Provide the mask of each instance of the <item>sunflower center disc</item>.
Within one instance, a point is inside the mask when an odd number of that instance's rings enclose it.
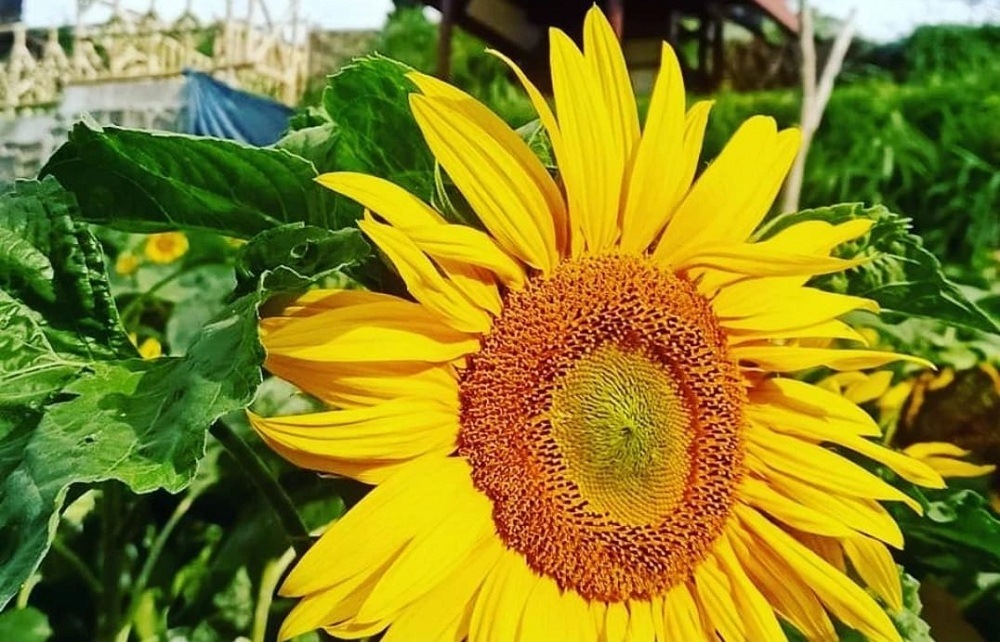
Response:
[[[738,370],[727,354],[725,338],[708,303],[689,282],[639,257],[610,255],[567,261],[545,278],[533,278],[523,290],[506,295],[502,314],[462,372],[460,384],[461,420],[459,451],[472,465],[474,485],[493,501],[493,515],[498,534],[509,547],[520,552],[532,568],[589,599],[609,601],[652,597],[689,578],[694,567],[703,559],[724,527],[743,468],[742,424],[745,395]]]
[[[663,520],[682,497],[687,469],[684,463],[690,440],[688,413],[675,383],[664,369],[642,354],[624,352],[614,344],[605,344],[579,359],[554,387],[549,418],[552,439],[559,447],[567,467],[564,475],[575,483],[592,508],[622,523],[638,526]]]

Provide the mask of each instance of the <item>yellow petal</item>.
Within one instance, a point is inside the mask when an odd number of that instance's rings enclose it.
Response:
[[[752,342],[758,342],[762,340],[795,339],[807,340],[816,339],[842,339],[868,345],[865,337],[844,322],[837,320],[831,320],[808,326],[780,330],[748,331],[730,329],[727,333],[730,345]]]
[[[501,60],[513,71],[524,88],[543,126],[548,134],[557,159],[567,159],[567,154],[563,145],[561,132],[554,113],[543,95],[531,81],[519,66],[508,57],[497,50],[487,49],[487,53],[495,56]],[[560,161],[560,172],[565,174],[562,161]]]
[[[317,179],[321,184],[358,202],[387,221],[391,225],[405,232],[420,249],[437,260],[454,261],[489,269],[508,285],[521,286],[524,281],[524,272],[520,265],[498,247],[487,234],[467,226],[448,224],[435,210],[397,185],[376,177],[350,172],[337,172],[320,175]]]
[[[372,363],[347,363],[312,361],[285,357],[274,353],[269,353],[264,366],[274,374],[293,383],[306,392],[331,405],[348,408],[370,405],[402,397],[432,398],[457,408],[457,379],[451,366],[405,361],[387,361]]]
[[[852,260],[839,259],[816,254],[776,251],[766,241],[761,243],[723,244],[710,244],[699,246],[696,251],[671,257],[661,254],[658,247],[653,255],[653,259],[664,265],[676,270],[682,270],[703,267],[714,268],[724,272],[761,277],[770,276],[812,276],[822,274],[840,272],[868,262],[867,258]]]
[[[899,353],[864,350],[817,348],[791,346],[749,346],[739,345],[730,350],[733,358],[752,366],[771,371],[784,372],[798,371],[823,366],[836,370],[851,370],[876,368],[895,361],[908,361],[928,367],[934,367],[931,363],[918,357]]]
[[[862,580],[878,593],[885,601],[893,612],[901,611],[903,607],[903,599],[901,583],[896,564],[888,549],[881,543],[866,537],[854,537],[843,540],[843,550]]]
[[[661,65],[653,90],[644,129],[629,178],[623,213],[620,247],[626,253],[643,253],[663,228],[690,183],[686,170],[690,163],[681,151],[684,145],[684,87],[679,64],[672,48],[664,42],[661,49]],[[688,185],[682,184],[686,176]]]
[[[652,605],[649,601],[637,600],[630,600],[628,604],[629,618],[626,639],[632,642],[654,642],[656,634],[654,625],[653,616],[651,611]],[[657,606],[662,610],[662,603]]]
[[[878,539],[898,549],[903,548],[903,535],[897,523],[891,516],[877,501],[865,498],[851,497],[824,489],[771,469],[766,476],[769,484],[778,491],[795,501],[814,510],[821,511],[859,533],[865,534]]]
[[[631,160],[634,147],[639,138],[639,122],[637,108],[628,70],[616,35],[606,17],[595,3],[588,11],[585,17],[583,35],[585,57],[592,69],[610,116],[611,125],[610,132],[615,143],[615,147],[604,151],[609,154],[619,154],[624,165]]]
[[[966,457],[972,452],[949,442],[921,442],[910,445],[902,451],[911,457],[922,459],[932,456],[959,457]]]
[[[786,642],[787,638],[782,630],[772,607],[748,576],[743,566],[738,559],[729,541],[729,537],[725,535],[719,538],[714,555],[721,569],[728,578],[736,607],[745,625],[748,639],[772,642]]]
[[[602,642],[625,642],[628,633],[629,613],[626,604],[621,602],[608,603],[604,612],[605,616],[603,628]]]
[[[505,548],[499,561],[485,581],[477,597],[472,614],[469,633],[469,642],[492,642],[496,640],[516,640],[530,589],[534,586],[535,576],[528,567],[519,553]]]
[[[289,447],[339,458],[358,459],[372,458],[397,459],[410,458],[454,443],[458,433],[458,418],[456,409],[432,399],[397,399],[370,407],[267,418],[248,412],[251,423],[256,430]]]
[[[786,130],[778,134],[773,118],[758,116],[747,120],[737,131],[718,157],[703,173],[676,211],[656,251],[656,256],[667,258],[683,255],[689,249],[713,242],[740,242],[745,240],[761,221],[771,205],[797,152],[801,136],[797,130]]]
[[[586,603],[577,595],[571,592],[562,593],[556,583],[551,578],[543,576],[535,576],[522,614],[518,636],[510,639],[522,642],[551,642],[557,640],[588,642],[596,642],[596,631],[593,627]]]
[[[976,477],[992,473],[997,467],[993,465],[980,465],[948,458],[931,456],[923,458],[921,461],[934,470],[941,476],[945,478],[961,478]]]
[[[446,578],[424,596],[400,612],[383,638],[383,642],[412,642],[418,640],[458,640],[466,636],[474,598],[485,578],[495,566],[503,550],[503,546],[498,538],[491,537],[481,544]]]
[[[448,498],[451,505],[447,516],[409,544],[382,576],[358,614],[360,621],[375,621],[387,618],[424,595],[446,576],[459,568],[460,564],[466,563],[469,553],[476,549],[488,538],[495,538],[492,517],[492,502],[474,487],[470,478],[466,485],[459,485]]]
[[[359,227],[383,251],[399,272],[409,291],[419,302],[439,315],[450,325],[460,330],[477,333],[487,333],[491,326],[491,317],[461,293],[450,280],[442,276],[423,251],[402,231],[393,227],[375,222],[369,215],[366,219],[358,222]]]
[[[404,230],[412,227],[445,224],[445,219],[430,206],[398,185],[377,177],[365,174],[352,172],[332,172],[322,174],[316,178],[317,182],[331,190],[358,202],[365,208],[377,213],[390,224]]]
[[[590,608],[586,600],[572,589],[561,592],[560,598],[567,628],[567,634],[561,639],[579,640],[583,642],[598,642],[598,631],[595,623],[590,613]]]
[[[857,404],[861,404],[876,399],[884,394],[890,387],[894,374],[890,371],[876,371],[867,376],[861,381],[849,385],[843,392],[844,397]]]
[[[652,619],[656,642],[665,642],[669,640],[667,636],[664,619],[663,595],[651,598],[650,605]]]
[[[766,241],[776,250],[791,251],[805,251],[811,253],[818,253],[827,254],[839,245],[847,241],[855,239],[867,233],[871,228],[874,222],[869,219],[855,219],[834,225],[825,221],[804,221],[788,227],[778,232]]]
[[[449,101],[413,94],[410,98],[411,108],[429,146],[439,162],[466,198],[490,233],[505,250],[532,266],[546,272],[559,262],[553,219],[543,190],[517,158],[488,132],[451,107]]]
[[[330,588],[321,589],[306,596],[297,603],[283,622],[278,634],[278,639],[283,641],[351,617],[358,607],[368,594],[388,562],[383,562],[373,566],[365,572],[353,576]],[[377,623],[373,634],[384,628],[384,624]]]
[[[471,484],[469,465],[463,458],[428,459],[423,457],[410,463],[373,490],[328,529],[301,559],[286,579],[280,593],[286,596],[302,596],[334,586],[360,574],[368,573],[396,555],[407,542],[447,516],[451,505],[447,498],[461,487]],[[336,566],[329,563],[330,559],[338,559]],[[344,551],[352,551],[349,556],[342,555]]]
[[[563,146],[562,150],[556,149],[557,159],[567,189],[574,255],[578,255],[580,248],[574,235],[581,234],[588,250],[597,253],[610,247],[617,240],[619,199],[626,161],[614,144],[612,115],[604,99],[600,82],[574,43],[561,31],[550,28],[550,47],[553,90]]]
[[[442,259],[484,268],[494,273],[502,282],[512,287],[522,287],[525,277],[523,268],[513,259],[496,245],[492,239],[484,233],[468,226],[447,224],[432,226],[417,226],[406,230],[408,236],[425,252],[436,259]]]
[[[731,524],[728,531],[733,549],[741,563],[774,610],[799,630],[809,640],[819,642],[836,642],[839,638],[826,611],[808,584],[799,576],[791,571],[776,554],[750,535],[739,524]]]
[[[526,75],[521,68],[505,55],[495,50],[488,49],[487,52],[502,60],[515,74],[527,93],[532,104],[539,116],[540,121],[548,134],[553,151],[559,165],[559,172],[565,184],[567,174],[580,173],[576,166],[576,159],[567,152],[560,129],[553,111],[542,94]],[[577,253],[583,249],[583,238],[575,229],[567,211],[564,220],[556,220],[556,229],[563,257],[571,254],[570,245],[576,248]]]
[[[696,568],[694,574],[694,582],[699,603],[705,610],[710,622],[725,642],[737,642],[748,640],[745,619],[745,615],[738,610],[732,599],[732,590],[729,579],[718,567],[713,557],[708,557]]]
[[[729,330],[751,330],[761,332],[806,327],[834,319],[854,310],[864,310],[875,313],[879,312],[879,305],[873,301],[864,298],[825,292],[812,288],[791,286],[781,278],[744,281],[723,289],[714,298],[712,304],[720,318],[722,326]]]
[[[710,635],[704,628],[701,621],[698,607],[687,585],[679,583],[664,596],[664,626],[667,641],[704,642],[715,640],[714,631]]]
[[[756,422],[765,424],[777,432],[833,443],[854,451],[886,466],[905,479],[915,484],[931,488],[943,488],[946,484],[934,470],[919,460],[866,439],[861,436],[842,430],[835,424],[821,420],[810,420],[805,417],[797,417],[772,406],[751,406],[748,410],[748,415]]]
[[[422,305],[389,296],[383,295],[379,297],[364,297],[365,302],[340,306],[324,302],[311,307],[309,316],[301,316],[263,319],[260,324],[262,340],[269,357],[273,356],[332,363],[399,361],[415,361],[433,363],[447,363],[478,349],[478,339],[468,334],[451,328]],[[342,296],[348,292],[332,292],[325,298],[339,301],[357,298]]]
[[[889,618],[873,599],[846,576],[749,507],[736,503],[735,511],[743,525],[765,545],[780,556],[794,572],[802,576],[813,588],[819,598],[832,612],[846,624],[858,630],[875,642],[901,642],[901,638]]]
[[[412,459],[340,459],[289,448],[280,443],[262,435],[263,441],[279,455],[299,467],[351,478],[369,485],[379,485],[416,459],[446,458],[454,452],[454,445],[430,451]]]
[[[428,75],[412,72],[408,76],[426,96],[448,100],[448,104],[478,126],[482,130],[490,133],[530,176],[542,192],[554,221],[560,254],[565,252],[567,236],[566,206],[559,188],[544,166],[518,134],[514,131],[498,116],[485,106],[461,90],[447,83]]]
[[[774,377],[762,381],[750,391],[751,399],[757,403],[766,403],[818,417],[828,417],[852,423],[851,431],[859,435],[876,436],[881,435],[881,430],[871,416],[855,404],[838,395],[801,381],[784,377]]]
[[[750,505],[770,515],[774,518],[798,530],[836,537],[849,537],[854,535],[855,531],[827,514],[799,503],[776,491],[773,486],[753,477],[746,476],[740,488],[741,499]]]
[[[911,498],[868,471],[839,455],[823,447],[770,431],[758,425],[751,425],[751,429],[746,430],[747,450],[766,462],[769,467],[819,487],[843,494],[865,498],[902,501],[919,510],[919,505]],[[755,469],[755,460],[748,458],[748,465]],[[759,471],[766,476],[766,471]]]
[[[495,276],[492,272],[468,263],[446,259],[436,259],[435,262],[446,278],[455,288],[462,295],[480,309],[489,313],[495,317],[501,314],[503,306],[502,299],[496,284]]]

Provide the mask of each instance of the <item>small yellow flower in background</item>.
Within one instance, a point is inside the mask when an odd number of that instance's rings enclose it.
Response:
[[[144,359],[154,359],[162,356],[162,346],[157,339],[151,337],[144,340],[138,347],[139,354]]]
[[[187,252],[189,245],[187,237],[183,232],[167,232],[149,235],[145,244],[145,255],[150,261],[160,264],[167,264],[175,261]]]
[[[278,633],[282,641],[317,628],[352,640],[385,632],[384,642],[467,639],[471,642],[786,640],[779,616],[812,640],[837,640],[833,617],[874,640],[901,641],[878,596],[894,611],[903,608],[899,575],[887,546],[902,548],[903,535],[881,501],[921,508],[912,498],[826,445],[835,445],[885,465],[913,484],[940,489],[945,483],[930,466],[879,444],[880,426],[848,397],[789,375],[823,366],[839,371],[874,369],[898,360],[925,361],[897,353],[824,345],[832,338],[865,342],[841,317],[854,310],[878,311],[874,301],[806,287],[810,276],[846,270],[856,264],[830,256],[836,246],[867,233],[870,221],[801,222],[757,243],[751,235],[765,217],[798,150],[800,135],[762,116],[749,119],[696,179],[709,101],[686,108],[680,65],[666,43],[645,124],[641,126],[622,51],[605,16],[595,6],[586,16],[582,51],[561,30],[550,31],[555,110],[513,64],[552,140],[561,186],[514,131],[470,95],[431,77],[413,72],[412,112],[432,152],[478,215],[484,230],[449,223],[431,206],[389,181],[356,173],[325,173],[317,181],[369,210],[359,227],[398,269],[413,299],[357,290],[312,290],[259,324],[268,369],[329,405],[324,412],[276,417],[249,415],[255,429],[274,450],[297,465],[370,483],[375,488],[327,530],[287,576],[280,593],[300,599]],[[892,374],[830,383],[866,401],[885,389]]]
[[[157,358],[162,356],[162,345],[157,339],[150,337],[143,340],[141,344],[138,343],[138,338],[136,333],[129,333],[129,338],[132,344],[137,347],[138,352],[142,358],[147,360]]]
[[[976,477],[991,473],[997,468],[993,465],[981,465],[959,460],[969,455],[971,451],[963,449],[953,444],[945,442],[920,442],[907,447],[902,451],[910,456],[920,460],[935,470],[943,477]]]
[[[118,256],[115,263],[115,272],[120,275],[125,276],[133,274],[138,268],[141,262],[140,258],[130,252],[121,252]]]

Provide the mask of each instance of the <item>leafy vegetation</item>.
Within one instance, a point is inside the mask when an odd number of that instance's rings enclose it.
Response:
[[[345,168],[387,177],[458,218],[468,219],[468,209],[436,166],[409,113],[407,67],[384,56],[363,57],[330,77],[321,101],[297,114],[286,137],[273,148],[80,124],[36,179],[0,197],[0,551],[0,640],[192,640],[273,639],[290,603],[273,595],[293,556],[309,545],[310,535],[363,496],[363,486],[294,469],[261,444],[241,411],[248,405],[267,416],[315,409],[315,401],[261,372],[263,356],[256,329],[260,307],[315,285],[401,290],[397,276],[382,265],[354,225],[361,209],[314,184],[318,172]],[[843,275],[818,278],[816,287],[877,299],[888,313],[881,321],[866,317],[880,341],[952,366],[999,359],[997,270],[1000,142],[992,125],[1000,115],[986,59],[969,54],[965,76],[914,54],[911,85],[872,80],[837,90],[811,156],[805,191],[807,205],[846,200],[853,203],[775,217],[764,236],[796,221],[871,219],[868,237],[839,249],[844,258],[867,252],[874,260]],[[925,505],[925,516],[903,511],[895,514],[909,542],[897,560],[918,579],[904,575],[905,609],[893,617],[908,642],[932,639],[921,613],[917,579],[947,588],[979,631],[996,630],[1000,591],[1000,522],[983,495],[992,489],[982,480],[927,494],[893,480]],[[500,64],[469,36],[459,34],[453,67],[456,81],[521,127],[535,116]],[[788,125],[797,117],[797,97],[788,91],[718,97],[705,158],[715,154],[741,117],[769,112]],[[433,70],[433,27],[414,10],[398,10],[379,39],[380,51],[425,71]],[[530,122],[521,132],[544,158],[544,138]],[[918,33],[913,41],[932,51],[935,36]],[[843,629],[843,640],[859,640],[859,634]]]

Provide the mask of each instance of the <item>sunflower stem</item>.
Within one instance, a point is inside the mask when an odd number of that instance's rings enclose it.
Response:
[[[311,541],[308,531],[301,519],[291,499],[270,472],[266,465],[250,447],[224,422],[217,420],[211,425],[210,432],[234,458],[276,514],[297,555],[303,555],[309,548]]]

